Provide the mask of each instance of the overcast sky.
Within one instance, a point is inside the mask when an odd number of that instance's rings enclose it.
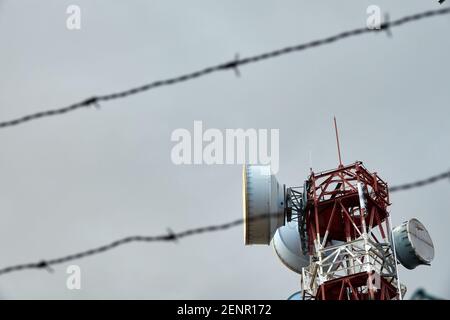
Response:
[[[101,245],[122,237],[136,234],[149,235],[165,233],[169,226],[174,231],[233,220],[242,216],[241,166],[175,166],[171,161],[171,133],[178,128],[193,129],[193,120],[202,120],[205,128],[274,128],[280,130],[280,183],[297,186],[307,177],[311,152],[314,170],[330,169],[338,165],[331,117],[336,114],[340,126],[342,153],[345,163],[360,160],[392,185],[423,178],[449,169],[450,107],[449,75],[450,71],[449,16],[442,16],[395,28],[391,39],[384,33],[367,35],[242,68],[240,79],[231,71],[101,105],[101,109],[84,109],[64,116],[45,119],[0,131],[0,267],[52,258]],[[29,113],[62,106],[94,95],[112,92],[230,60],[237,52],[242,57],[326,36],[348,29],[365,26],[367,5],[377,4],[394,19],[412,13],[442,7],[436,0],[317,1],[295,0],[194,1],[154,0],[115,1],[111,0],[1,0],[0,9],[0,122]],[[285,299],[300,288],[300,277],[283,266],[269,246],[244,247],[242,227],[233,230],[184,239],[178,243],[132,244],[95,257],[73,262],[82,269],[82,290],[66,289],[66,265],[56,266],[53,274],[43,271],[24,271],[0,277],[0,297],[9,299],[48,298],[75,299],[121,298],[126,299]],[[437,252],[432,266],[409,271],[400,266],[400,279],[408,288],[407,298],[418,286],[443,298],[450,298],[450,256],[447,248],[450,223],[450,181],[444,181],[424,188],[391,194],[391,213],[394,225],[416,216],[431,232]],[[66,28],[66,7],[74,3],[82,7],[82,30],[70,31]]]

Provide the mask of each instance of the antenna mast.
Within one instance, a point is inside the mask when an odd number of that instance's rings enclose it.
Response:
[[[343,165],[341,157],[340,145],[339,138],[338,130],[337,125],[336,117],[334,115],[334,123],[336,139],[338,154],[339,163],[339,167],[342,167]]]

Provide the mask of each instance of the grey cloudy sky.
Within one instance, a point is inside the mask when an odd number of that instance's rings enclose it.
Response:
[[[449,32],[450,18],[446,15],[394,29],[392,39],[382,33],[349,39],[335,44],[241,68],[241,78],[228,71],[187,83],[104,104],[100,110],[86,109],[65,116],[45,119],[0,131],[0,266],[51,258],[100,245],[127,235],[165,233],[167,227],[177,230],[233,220],[242,216],[241,166],[174,166],[170,159],[172,130],[193,127],[193,120],[201,120],[207,128],[280,128],[280,182],[297,186],[308,174],[310,151],[315,170],[333,168],[337,163],[331,116],[338,116],[344,162],[360,160],[392,185],[412,181],[449,169],[450,149]],[[295,0],[195,1],[32,0],[2,0],[0,12],[0,121],[41,110],[66,105],[93,95],[107,93],[229,60],[237,52],[245,56],[329,35],[365,25],[367,5],[377,4],[393,18],[440,7],[436,0],[316,1]],[[48,298],[75,299],[87,298],[184,299],[224,298],[285,299],[299,288],[300,278],[281,264],[270,246],[244,247],[242,227],[228,231],[188,238],[177,244],[132,244],[102,255],[75,262],[82,268],[82,290],[69,291],[66,287],[66,265],[56,266],[53,275],[44,271],[27,271],[0,277],[0,297],[9,299]],[[414,216],[421,220],[433,235],[436,251],[434,265],[410,271],[400,267],[400,277],[411,293],[419,286],[438,296],[450,299],[450,259],[447,247],[450,222],[450,184],[447,180],[425,188],[392,194],[391,212],[394,225]],[[74,3],[82,8],[82,30],[66,30],[66,7]]]

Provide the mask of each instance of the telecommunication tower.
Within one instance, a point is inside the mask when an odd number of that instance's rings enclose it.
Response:
[[[402,299],[406,290],[400,283],[398,273],[398,262],[410,270],[421,264],[430,264],[434,256],[434,248],[431,238],[423,225],[416,219],[412,219],[392,230],[389,209],[390,204],[388,184],[375,172],[370,172],[360,161],[347,165],[342,164],[337,126],[334,119],[339,161],[338,168],[316,173],[311,169],[308,177],[301,187],[281,188],[269,167],[248,165],[244,166],[244,199],[245,241],[247,245],[272,243],[278,256],[287,267],[301,275],[301,295],[303,299],[326,300],[385,300]]]

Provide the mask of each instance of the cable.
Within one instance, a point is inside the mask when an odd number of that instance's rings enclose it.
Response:
[[[222,231],[236,227],[244,223],[244,219],[239,219],[234,221],[222,224],[208,226],[190,229],[177,233],[173,233],[170,229],[167,234],[155,236],[131,236],[123,238],[102,246],[62,257],[48,260],[43,260],[39,262],[14,265],[0,269],[0,276],[6,274],[19,271],[34,269],[46,269],[51,270],[50,267],[54,265],[62,264],[70,261],[82,259],[89,256],[97,255],[116,248],[120,246],[134,242],[175,242],[180,239],[196,235]],[[425,179],[402,185],[398,185],[390,188],[390,192],[395,192],[409,189],[422,187],[426,185],[434,183],[446,178],[450,178],[450,171]],[[251,218],[254,220],[267,218],[270,215],[262,215]]]
[[[137,87],[114,93],[103,95],[95,96],[68,106],[56,109],[39,112],[27,115],[11,120],[0,122],[0,129],[19,125],[24,123],[42,118],[65,114],[83,108],[94,106],[98,106],[100,102],[121,99],[147,91],[165,86],[169,86],[196,79],[216,72],[228,70],[235,70],[238,74],[238,67],[263,61],[285,55],[333,43],[348,38],[372,32],[386,31],[389,33],[391,28],[399,26],[416,21],[436,16],[450,14],[450,8],[443,8],[445,9],[433,10],[424,12],[404,17],[391,22],[387,21],[380,26],[380,30],[363,28],[345,31],[335,35],[305,43],[287,47],[241,59],[239,57],[229,62],[212,66],[190,73],[171,78],[160,80]]]
[[[102,246],[77,253],[58,258],[47,260],[43,260],[39,262],[14,265],[0,269],[0,276],[6,274],[14,272],[32,269],[47,269],[51,270],[50,267],[54,265],[61,264],[74,260],[78,260],[90,256],[100,254],[126,244],[134,242],[174,242],[182,238],[205,233],[216,232],[232,228],[243,223],[243,219],[239,219],[231,222],[222,224],[190,229],[177,233],[173,233],[170,229],[168,234],[156,236],[131,236],[123,238]]]
[[[390,187],[389,190],[390,192],[394,192],[412,189],[412,188],[416,188],[420,187],[437,182],[444,179],[449,178],[450,180],[450,171],[449,171],[442,173],[435,176],[432,176],[423,180],[421,180],[414,182],[396,186]]]

